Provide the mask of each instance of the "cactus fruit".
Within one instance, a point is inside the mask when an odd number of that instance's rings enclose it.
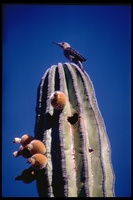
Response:
[[[33,136],[32,138],[32,136],[28,134],[24,134],[21,138],[16,138],[18,137],[14,138],[13,143],[18,143],[19,144],[20,143],[23,147],[30,143],[34,138]]]
[[[38,193],[40,197],[114,197],[114,174],[111,159],[111,150],[105,126],[96,100],[94,88],[89,76],[86,72],[81,70],[78,66],[72,63],[58,63],[58,65],[51,66],[45,73],[38,87],[36,111],[35,134],[35,138],[41,140],[45,145],[47,150],[46,155],[47,159],[47,163],[46,167],[38,172],[37,185]],[[59,106],[53,107],[52,97],[58,97],[59,92],[65,94],[65,99],[62,109],[58,110]]]
[[[21,138],[17,137],[13,139],[13,143],[21,144],[21,145],[18,151],[14,151],[13,154],[14,157],[17,157],[21,155],[26,158],[28,158],[32,155],[31,154],[29,150],[25,148],[27,144],[28,144],[35,138],[33,137],[32,136],[28,134],[24,134]]]
[[[13,154],[14,157],[23,156],[24,158],[28,158],[32,156],[32,155],[29,150],[25,147],[24,147],[21,145],[18,151],[14,151]]]
[[[50,98],[51,104],[55,109],[59,110],[63,109],[66,104],[67,100],[66,96],[63,92],[59,91],[55,91],[51,96]]]
[[[24,158],[28,158],[37,153],[45,154],[46,152],[46,148],[44,144],[39,140],[33,139],[30,143],[25,146],[22,146],[21,144],[19,151],[17,151],[13,152],[13,156],[16,157],[20,156],[21,154]]]
[[[33,140],[28,144],[27,144],[25,148],[29,150],[32,155],[36,154],[37,153],[45,154],[46,152],[46,148],[44,144],[42,144],[44,143],[39,140],[33,139],[35,140]]]
[[[40,170],[46,167],[47,161],[47,157],[42,154],[38,153],[35,154],[31,157],[28,159],[28,163],[31,164],[32,167],[38,170]]]

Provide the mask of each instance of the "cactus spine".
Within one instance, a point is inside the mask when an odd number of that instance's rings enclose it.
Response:
[[[45,169],[38,171],[39,174],[37,178],[37,185],[38,193],[40,197],[114,197],[114,175],[112,165],[111,163],[110,146],[103,120],[98,107],[93,86],[91,81],[87,73],[82,71],[77,65],[71,63],[59,64],[51,66],[45,73],[38,88],[36,111],[35,138],[41,140],[45,145],[47,150],[46,155],[48,159],[48,163]],[[62,110],[54,109],[50,102],[50,96],[56,91],[60,91],[64,93],[67,98],[66,104]]]

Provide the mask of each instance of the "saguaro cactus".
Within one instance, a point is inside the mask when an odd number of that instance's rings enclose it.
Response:
[[[48,160],[46,168],[38,171],[37,184],[38,193],[40,197],[110,197],[114,196],[114,175],[111,161],[110,146],[104,123],[98,107],[92,82],[86,72],[81,70],[78,66],[72,63],[58,63],[58,65],[51,66],[45,73],[38,88],[36,111],[35,138],[40,140],[46,145],[46,156]],[[54,108],[51,102],[51,95],[58,91],[62,91],[66,96],[67,100],[65,106],[61,109]]]

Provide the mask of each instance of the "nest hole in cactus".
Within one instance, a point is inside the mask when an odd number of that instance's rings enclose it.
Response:
[[[73,116],[68,117],[67,119],[70,124],[73,125],[78,121],[78,113],[74,113]]]

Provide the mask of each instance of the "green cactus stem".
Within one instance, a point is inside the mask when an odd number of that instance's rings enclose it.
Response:
[[[58,65],[51,66],[45,73],[38,87],[36,111],[35,138],[41,140],[45,145],[47,150],[46,154],[48,161],[46,168],[37,173],[41,173],[36,180],[39,197],[114,197],[114,174],[111,159],[111,152],[110,145],[103,120],[96,100],[94,88],[89,76],[86,72],[81,70],[78,66],[72,63],[58,63]],[[50,102],[51,95],[57,91],[61,91],[66,95],[67,99],[66,103],[63,109],[60,110],[54,109]]]

